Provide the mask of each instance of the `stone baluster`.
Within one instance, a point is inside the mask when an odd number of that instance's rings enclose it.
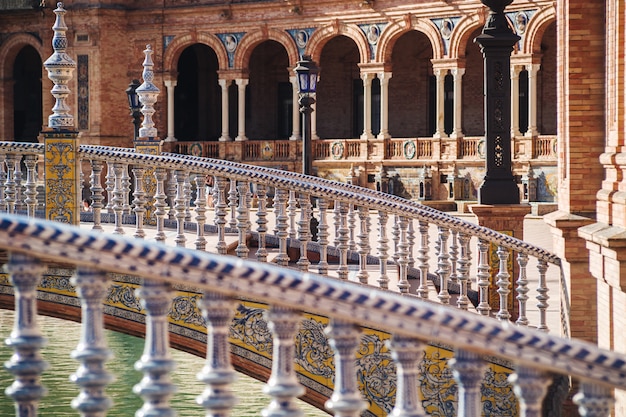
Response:
[[[14,383],[5,390],[5,394],[13,399],[15,403],[16,416],[36,416],[39,401],[47,392],[46,388],[41,384],[40,377],[49,364],[43,360],[40,352],[46,341],[39,328],[37,321],[37,301],[36,288],[46,267],[38,261],[28,256],[13,252],[9,257],[7,268],[14,291],[15,318],[13,328],[9,338],[4,343],[15,351],[9,361],[4,364],[6,370],[15,377]]]
[[[81,390],[80,394],[71,403],[72,407],[84,417],[97,417],[105,415],[107,410],[112,406],[112,401],[105,394],[105,387],[114,380],[113,375],[106,371],[104,365],[112,356],[112,352],[108,349],[104,332],[104,315],[103,302],[107,295],[108,283],[108,272],[78,267],[76,275],[72,278],[71,283],[76,286],[76,291],[81,301],[81,337],[78,346],[71,354],[72,358],[81,363],[77,371],[71,377],[72,382],[79,386]]]
[[[230,216],[229,227],[232,229],[236,228],[237,224],[236,215],[236,210],[238,206],[239,202],[237,190],[237,181],[234,179],[230,179],[230,186],[228,196],[230,212]]]
[[[398,215],[394,215],[393,223],[392,228],[392,240],[394,245],[392,257],[393,261],[397,264],[399,257],[399,246],[398,248],[400,238],[399,217]]]
[[[527,300],[529,299],[528,294],[529,290],[528,286],[527,273],[528,255],[521,252],[518,255],[517,260],[519,268],[519,275],[518,275],[516,291],[519,309],[518,319],[516,320],[516,324],[523,326],[527,326],[529,322],[526,314],[527,312]]]
[[[7,154],[5,162],[7,167],[7,172],[5,184],[5,199],[6,211],[11,214],[15,213],[16,204],[17,200],[17,194],[15,178],[15,168],[17,161],[17,156],[14,154]]]
[[[327,212],[329,205],[327,198],[319,198],[318,201],[319,216],[318,233],[319,254],[320,258],[318,265],[318,273],[322,275],[328,274],[329,267],[328,260],[329,230],[327,215]]]
[[[482,315],[489,315],[491,308],[488,297],[490,281],[490,268],[488,251],[490,243],[482,239],[478,239],[478,251],[479,255],[477,269],[477,285],[479,293],[479,303],[476,309]]]
[[[190,210],[192,195],[192,190],[191,177],[189,173],[190,172],[186,172],[184,184],[184,196],[185,216],[184,221],[191,221],[191,208]]]
[[[508,296],[510,292],[509,285],[510,287],[510,275],[508,271],[508,262],[509,252],[507,248],[499,245],[496,252],[499,260],[499,271],[496,276],[496,284],[498,288],[497,291],[499,295],[499,310],[496,314],[496,319],[503,321],[509,320],[511,316],[508,310]]]
[[[359,268],[357,275],[358,281],[367,285],[369,276],[367,269],[367,259],[370,252],[369,236],[370,230],[370,224],[369,209],[363,206],[359,206],[358,209],[359,222],[360,226],[359,230],[360,232],[357,236],[358,240]]]
[[[287,210],[288,190],[277,188],[275,194],[276,229],[277,230],[276,235],[278,239],[279,243],[278,253],[275,259],[276,263],[281,266],[288,266],[289,258],[287,251],[288,225],[289,218],[287,214]]]
[[[7,176],[6,163],[6,154],[0,154],[2,158],[2,162],[0,162],[0,210],[6,211],[6,203],[5,184]]]
[[[547,373],[528,367],[519,366],[514,374],[510,375],[508,379],[513,386],[513,390],[519,400],[519,404],[521,415],[525,417],[542,417],[542,403],[552,379]]]
[[[174,241],[176,246],[185,247],[186,241],[184,225],[185,224],[186,210],[185,184],[188,174],[185,170],[175,170],[175,176],[177,188],[176,196],[174,200],[174,207],[176,211],[177,233]]]
[[[296,219],[298,210],[297,205],[298,201],[297,200],[295,191],[291,190],[289,192],[288,208],[289,218],[289,238],[294,239],[297,237],[296,228],[296,223],[295,219]]]
[[[309,270],[310,262],[308,259],[308,244],[311,238],[310,224],[311,214],[311,203],[309,194],[303,193],[299,193],[300,211],[300,219],[298,222],[298,237],[300,244],[300,256],[297,265],[301,271],[306,272]]]
[[[134,208],[133,208],[136,218],[136,224],[134,237],[143,239],[145,236],[145,231],[143,227],[144,223],[144,218],[147,211],[145,207],[146,203],[146,194],[144,190],[144,168],[136,165],[132,170],[135,177],[135,189],[133,193],[134,198],[133,202]]]
[[[296,311],[284,307],[273,306],[267,312],[266,317],[269,329],[273,335],[273,355],[271,375],[263,391],[272,398],[271,402],[262,412],[263,417],[299,417],[303,414],[297,407],[295,400],[305,392],[304,388],[299,384],[294,367],[295,351],[295,344],[294,339],[299,327],[300,317]]]
[[[267,262],[268,252],[266,246],[267,220],[267,193],[265,184],[257,184],[257,219],[258,247],[256,253],[257,260],[261,262]]]
[[[405,216],[398,216],[398,222],[397,220],[399,236],[398,249],[398,258],[397,262],[398,266],[398,280],[397,287],[400,293],[408,293],[409,291],[410,285],[408,281],[408,242],[407,238],[408,220]]]
[[[413,219],[408,219],[407,237],[408,247],[408,267],[413,268],[415,265],[415,260],[414,256],[413,251],[415,244],[415,232],[413,223]]]
[[[438,254],[438,266],[437,275],[439,276],[440,284],[440,290],[437,297],[441,303],[445,305],[449,304],[450,296],[448,289],[448,281],[451,270],[450,257],[447,244],[450,233],[450,230],[444,227],[438,227],[438,241],[439,245]]]
[[[142,307],[146,310],[145,341],[144,350],[140,360],[135,363],[135,369],[144,374],[143,378],[133,389],[134,393],[145,399],[142,408],[134,415],[141,416],[174,416],[175,414],[169,403],[170,398],[177,389],[171,381],[171,374],[175,368],[175,364],[171,357],[169,349],[169,334],[167,317],[172,298],[172,292],[167,284],[151,280],[144,280],[141,287],[136,291],[136,295],[140,298]]]
[[[107,194],[107,203],[105,209],[109,215],[114,214],[114,194],[113,194],[115,187],[115,174],[114,170],[113,163],[107,163],[107,174],[105,178],[105,186]]]
[[[548,267],[547,262],[543,260],[538,260],[537,268],[539,273],[539,279],[537,291],[538,295],[535,297],[538,301],[537,306],[539,310],[540,316],[540,321],[536,329],[543,331],[548,332],[549,329],[547,325],[547,309],[549,305],[547,301],[549,300],[548,290],[546,278],[546,274]]]
[[[579,391],[573,398],[574,403],[578,405],[578,409],[580,416],[589,417],[606,417],[610,416],[615,402],[614,394],[610,388],[594,383],[581,382]]]
[[[102,161],[96,160],[91,160],[91,169],[90,184],[91,198],[92,202],[91,205],[93,216],[93,230],[104,231],[101,222],[101,217],[103,206],[104,196],[103,194],[104,190],[101,184],[101,175],[103,170],[104,164]]]
[[[195,209],[196,217],[195,217],[197,228],[195,246],[196,250],[205,251],[207,241],[205,236],[206,210],[207,199],[206,196],[206,177],[197,173],[194,179],[196,190]]]
[[[25,186],[25,202],[27,209],[27,215],[30,217],[35,217],[37,205],[37,176],[36,167],[38,159],[37,155],[28,154],[24,156],[24,161],[27,171]]]
[[[459,286],[459,296],[457,300],[457,308],[464,310],[468,310],[470,302],[468,295],[468,289],[470,265],[470,257],[469,252],[470,236],[462,232],[458,232],[458,241],[459,251],[457,263],[457,279]]]
[[[167,188],[167,198],[169,206],[168,215],[169,220],[176,220],[176,201],[175,203],[178,187],[176,177],[176,171],[177,170],[173,169],[169,171],[168,185]]]
[[[230,298],[217,293],[205,292],[198,304],[207,323],[207,348],[206,361],[202,370],[198,375],[198,379],[207,385],[203,392],[197,399],[197,403],[206,409],[206,416],[228,416],[238,400],[229,386],[238,378],[231,364],[230,355],[229,332],[234,313],[236,303]]]
[[[356,251],[357,247],[355,239],[356,221],[356,212],[355,207],[352,203],[348,203],[348,218],[347,216],[348,222],[349,236],[348,249],[351,251]]]
[[[131,184],[131,179],[128,171],[129,167],[127,163],[122,164],[123,167],[121,181],[122,186],[123,206],[122,211],[123,209],[123,214],[131,214],[131,207],[129,203],[130,198]]]
[[[120,163],[113,163],[114,182],[113,197],[113,208],[115,220],[115,225],[114,234],[125,234],[124,230],[122,226],[123,206],[124,202],[122,184],[122,176],[125,169],[124,165]]]
[[[249,251],[246,240],[249,224],[249,213],[247,201],[247,193],[249,189],[249,183],[246,181],[239,181],[237,187],[239,194],[237,213],[238,245],[235,251],[238,257],[244,259],[248,257]]]
[[[356,351],[359,346],[361,333],[357,326],[352,323],[336,319],[332,319],[325,331],[329,338],[329,344],[334,351],[335,373],[333,394],[325,405],[328,410],[333,412],[336,417],[358,417],[363,410],[367,407],[367,403],[363,399],[359,390],[356,378],[357,372],[355,359],[356,355]]]
[[[419,245],[417,252],[417,259],[419,262],[418,266],[420,273],[420,282],[418,287],[416,293],[419,298],[428,299],[428,295],[429,291],[428,287],[429,259],[429,237],[428,233],[429,225],[426,221],[419,221],[419,232],[420,236]]]
[[[21,169],[22,155],[20,154],[16,154],[15,172],[14,174],[16,189],[15,197],[16,207],[16,211],[20,211],[24,209],[23,195],[22,190],[22,173]]]
[[[335,205],[339,205],[339,216],[340,220],[339,227],[337,231],[338,237],[338,243],[337,248],[339,252],[339,264],[337,270],[338,278],[347,281],[349,272],[347,261],[347,255],[349,247],[349,230],[347,220],[349,209],[348,203],[335,201]]]
[[[333,244],[336,248],[339,246],[339,233],[338,233],[341,221],[340,206],[340,204],[336,201],[334,201],[333,212],[334,237]]]
[[[458,349],[455,352],[455,356],[450,362],[454,378],[457,381],[459,389],[458,399],[458,417],[480,417],[482,414],[482,401],[481,386],[485,370],[487,365],[479,355],[473,352]]]
[[[426,415],[421,403],[419,396],[419,392],[418,365],[422,358],[425,344],[420,340],[416,338],[402,335],[393,335],[388,345],[391,350],[391,355],[396,365],[397,371],[397,389],[395,405],[390,415],[397,417],[425,417]]]
[[[378,216],[378,227],[379,231],[378,236],[378,248],[377,246],[379,262],[379,276],[377,280],[380,288],[384,289],[388,289],[389,283],[389,279],[387,271],[387,261],[389,257],[388,252],[389,248],[388,244],[389,240],[387,237],[387,230],[386,230],[388,219],[388,214],[383,211],[379,211]]]
[[[458,255],[459,251],[458,241],[457,239],[458,233],[455,229],[450,231],[451,236],[450,237],[449,255],[450,270],[449,281],[453,283],[458,283],[457,266]]]
[[[157,167],[154,171],[156,185],[155,186],[154,206],[155,210],[154,213],[156,220],[156,231],[155,240],[159,242],[165,242],[166,238],[164,227],[165,217],[167,213],[165,209],[169,206],[166,201],[167,196],[165,193],[165,182],[167,178],[167,171],[165,168]]]
[[[226,201],[226,188],[228,181],[226,178],[217,175],[214,182],[216,191],[215,206],[215,224],[217,228],[218,240],[216,247],[218,254],[226,254],[227,250],[227,246],[225,240],[225,229],[227,222],[226,218],[228,205]]]

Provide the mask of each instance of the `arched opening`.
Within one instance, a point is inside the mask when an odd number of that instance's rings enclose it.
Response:
[[[175,119],[175,137],[182,141],[214,141],[218,139],[221,133],[221,89],[218,83],[218,62],[216,54],[210,47],[200,44],[196,44],[184,49],[178,61],[178,77],[174,95]]]
[[[43,114],[42,109],[42,62],[40,57],[36,50],[31,46],[25,46],[17,55],[14,63],[13,70],[14,85],[13,92],[13,124],[14,128],[13,135],[15,141],[22,142],[38,142],[38,136],[42,129]]]
[[[473,41],[481,33],[482,28],[475,31],[468,39],[468,44],[466,50],[466,71],[463,77],[462,90],[463,88],[463,106],[462,115],[463,131],[466,136],[482,136],[485,134],[484,115],[484,61],[479,45]]]
[[[557,46],[556,23],[552,22],[544,33],[541,44],[542,59],[537,81],[537,93],[538,97],[537,104],[537,126],[540,134],[547,135],[556,135],[557,131],[557,116],[556,111],[557,105]]]

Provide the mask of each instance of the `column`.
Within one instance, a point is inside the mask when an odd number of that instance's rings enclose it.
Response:
[[[361,136],[361,139],[372,139],[371,122],[371,96],[372,74],[366,73],[362,73],[361,77],[363,81],[363,101],[364,123],[364,130]]]
[[[222,125],[222,132],[219,141],[231,141],[229,134],[229,97],[228,90],[232,80],[220,79],[218,81],[221,87],[222,99],[221,105],[222,119],[221,123]]]
[[[445,90],[444,85],[445,81],[445,77],[448,71],[447,69],[435,69],[434,71],[436,78],[436,131],[434,137],[437,138],[443,138],[447,137],[446,132],[445,134],[444,119],[445,114],[444,107],[444,98]]]
[[[175,88],[177,85],[177,80],[167,79],[164,82],[166,87],[167,93],[167,136],[164,142],[176,142],[177,140],[175,137],[174,100],[174,96]]]
[[[238,134],[234,141],[244,141],[248,140],[245,134],[245,109],[246,87],[249,81],[248,79],[236,79],[235,82],[238,88]]]
[[[316,110],[317,102],[311,105],[312,110],[311,117],[311,139],[319,139],[319,136],[317,135],[316,128],[317,113]]]
[[[453,126],[453,131],[451,137],[455,139],[463,137],[462,126],[462,110],[463,106],[462,93],[462,79],[465,72],[465,68],[455,68],[450,72],[452,72],[454,87],[454,103]]]
[[[522,67],[518,65],[512,65],[511,68],[511,129],[511,135],[513,138],[521,135],[519,128],[519,77]]]
[[[537,80],[537,74],[540,68],[540,64],[532,64],[527,67],[528,75],[528,103],[529,107],[528,112],[528,129],[524,135],[528,137],[535,137],[539,135],[537,128]]]
[[[292,134],[288,140],[297,140],[301,139],[300,124],[300,114],[298,101],[299,99],[298,95],[298,91],[297,76],[290,76],[290,80],[292,87],[292,100],[293,104],[292,115]]]
[[[377,74],[380,81],[381,90],[380,107],[380,131],[378,135],[378,139],[386,139],[391,137],[388,131],[388,114],[389,106],[388,99],[389,93],[388,89],[389,85],[389,81],[393,75],[389,72],[381,72]]]

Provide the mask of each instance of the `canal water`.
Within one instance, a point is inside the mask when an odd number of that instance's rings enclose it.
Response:
[[[70,357],[70,352],[76,348],[80,338],[80,325],[73,322],[40,316],[40,326],[48,342],[42,353],[51,366],[42,377],[42,381],[48,390],[48,395],[40,402],[40,415],[47,417],[64,417],[78,414],[68,404],[78,395],[78,387],[69,381],[69,376],[75,372],[79,364]],[[116,381],[107,388],[107,394],[115,403],[106,415],[114,417],[124,417],[133,416],[136,410],[142,406],[142,400],[132,392],[132,387],[141,380],[142,374],[134,370],[134,364],[140,357],[143,351],[143,339],[106,330],[106,338],[115,358],[106,363],[106,368],[116,376]],[[204,410],[195,404],[195,398],[204,390],[204,385],[195,376],[204,365],[204,359],[187,353],[173,350],[173,357],[178,367],[172,376],[173,382],[177,385],[178,391],[171,400],[171,404],[181,417],[205,415]],[[271,401],[262,391],[264,384],[242,374],[238,374],[238,379],[233,388],[239,399],[239,403],[230,415],[238,417],[251,417],[261,415],[261,410]],[[14,311],[0,310],[0,364],[4,364],[12,356],[12,350],[4,344],[4,340],[9,337],[13,325]],[[1,366],[0,371],[0,416],[14,416],[14,406],[12,400],[4,395],[4,389],[12,383],[14,377]],[[299,408],[309,417],[320,417],[329,415],[299,400]]]

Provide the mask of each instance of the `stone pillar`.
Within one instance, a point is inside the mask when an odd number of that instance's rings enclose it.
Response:
[[[221,92],[222,98],[221,103],[222,121],[221,119],[222,128],[222,132],[219,141],[223,141],[223,142],[232,140],[229,135],[229,87],[232,81],[233,80],[219,79],[219,84],[221,87]]]
[[[364,129],[361,135],[360,139],[370,139],[373,137],[371,127],[371,92],[372,80],[373,76],[369,73],[362,73],[361,77],[363,81],[363,107]]]
[[[528,116],[528,129],[525,134],[526,137],[535,137],[539,135],[537,124],[537,110],[538,100],[537,77],[538,72],[540,68],[540,64],[532,64],[527,66],[528,76]]]
[[[174,79],[165,79],[164,82],[167,92],[167,136],[164,142],[176,142],[175,133],[174,98],[175,88],[178,82]]]
[[[245,141],[249,139],[246,136],[245,117],[245,113],[246,87],[249,81],[248,79],[236,79],[235,81],[238,88],[238,134],[234,141]]]
[[[66,52],[67,44],[67,39],[66,35],[67,27],[64,20],[65,10],[60,2],[54,12],[57,18],[53,27],[54,33],[52,41],[54,52],[44,63],[49,78],[55,84],[51,91],[56,101],[48,120],[48,127],[43,130],[45,155],[44,160],[46,196],[46,219],[77,225],[80,221],[80,214],[81,200],[79,147],[78,132],[74,127],[74,118],[69,112],[70,108],[66,101],[70,91],[67,85],[71,79],[76,64]]]
[[[292,86],[292,100],[293,104],[292,115],[292,123],[293,127],[292,130],[292,134],[288,140],[301,140],[300,122],[300,118],[299,105],[297,105],[299,97],[298,96],[298,91],[297,76],[290,76],[290,82]]]
[[[465,72],[465,68],[454,68],[452,71],[454,86],[454,110],[453,131],[450,138],[458,139],[463,137],[462,126],[462,111],[463,107],[462,90],[462,79]]]
[[[512,65],[511,68],[511,137],[514,137],[522,135],[519,129],[519,76],[522,68],[518,65]]]
[[[312,107],[311,122],[311,139],[319,139],[319,135],[318,137],[316,130],[317,120],[317,114],[316,109],[317,103],[313,103],[311,107]]]
[[[389,82],[392,76],[391,72],[379,72],[377,75],[380,81],[381,94],[380,99],[380,131],[377,137],[379,139],[387,139],[391,137],[388,130],[389,98]]]
[[[447,137],[445,130],[445,112],[444,108],[445,88],[445,77],[448,73],[448,69],[439,68],[434,70],[436,78],[436,131],[434,137],[437,138],[443,138]]]

